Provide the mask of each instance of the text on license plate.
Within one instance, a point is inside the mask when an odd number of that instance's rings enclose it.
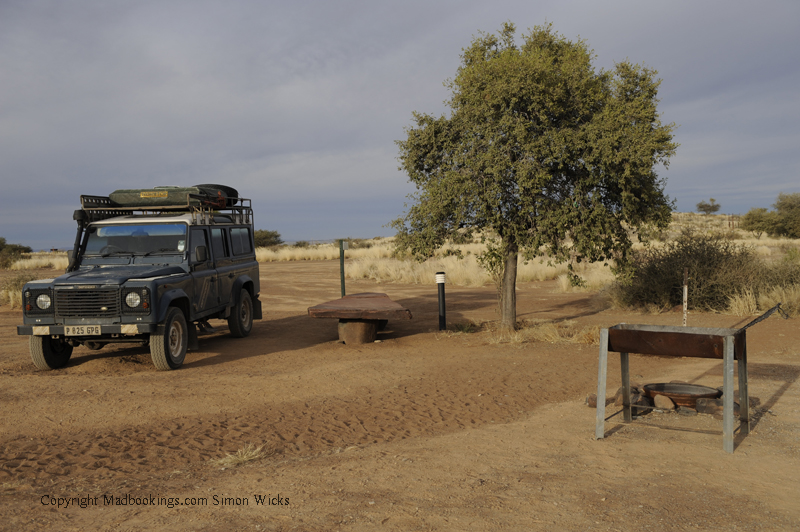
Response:
[[[65,326],[65,335],[71,335],[75,336],[80,335],[101,335],[101,326],[97,325],[87,325],[85,326]]]

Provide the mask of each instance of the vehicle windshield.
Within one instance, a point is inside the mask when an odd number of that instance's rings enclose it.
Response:
[[[114,225],[100,225],[88,227],[89,235],[86,248],[85,255],[106,257],[113,256],[136,255],[183,254],[186,249],[186,238],[187,225],[179,223],[168,224],[136,224]]]

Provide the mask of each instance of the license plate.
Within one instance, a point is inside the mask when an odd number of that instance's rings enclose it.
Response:
[[[101,325],[87,325],[85,326],[65,326],[65,335],[76,336],[82,336],[101,335]]]

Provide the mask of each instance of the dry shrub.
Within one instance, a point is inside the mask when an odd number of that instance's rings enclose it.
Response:
[[[0,304],[8,304],[11,309],[22,307],[22,291],[25,284],[38,278],[38,276],[28,273],[21,273],[8,279],[0,286]]]
[[[781,302],[781,308],[791,317],[795,317],[800,315],[800,284],[796,284],[789,286],[777,286],[759,296],[758,303],[761,311],[765,311]]]
[[[228,454],[223,458],[211,461],[215,464],[224,467],[234,467],[242,465],[246,463],[262,459],[273,455],[276,451],[273,447],[264,445],[256,447],[253,443],[249,443],[232,454]]]
[[[729,297],[728,312],[738,316],[752,316],[758,314],[758,304],[755,292],[751,289],[747,289],[742,292]]]
[[[752,286],[754,279],[758,279],[763,274],[764,266],[750,247],[739,245],[719,235],[706,235],[685,231],[677,240],[666,243],[663,247],[646,249],[635,253],[632,263],[631,276],[628,280],[617,284],[618,294],[616,298],[625,307],[646,307],[654,305],[659,308],[669,308],[682,304],[682,290],[684,269],[688,267],[689,279],[688,306],[692,309],[721,311],[727,309],[730,299]]]

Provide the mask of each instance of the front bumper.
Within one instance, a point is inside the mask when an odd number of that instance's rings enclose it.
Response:
[[[111,325],[99,325],[101,334],[97,336],[87,336],[84,338],[90,338],[94,337],[99,338],[106,335],[130,335],[151,334],[157,332],[158,328],[158,324],[113,324]],[[17,335],[49,336],[52,335],[65,335],[65,326],[61,325],[47,325],[43,326],[25,325],[19,325],[17,328]]]

